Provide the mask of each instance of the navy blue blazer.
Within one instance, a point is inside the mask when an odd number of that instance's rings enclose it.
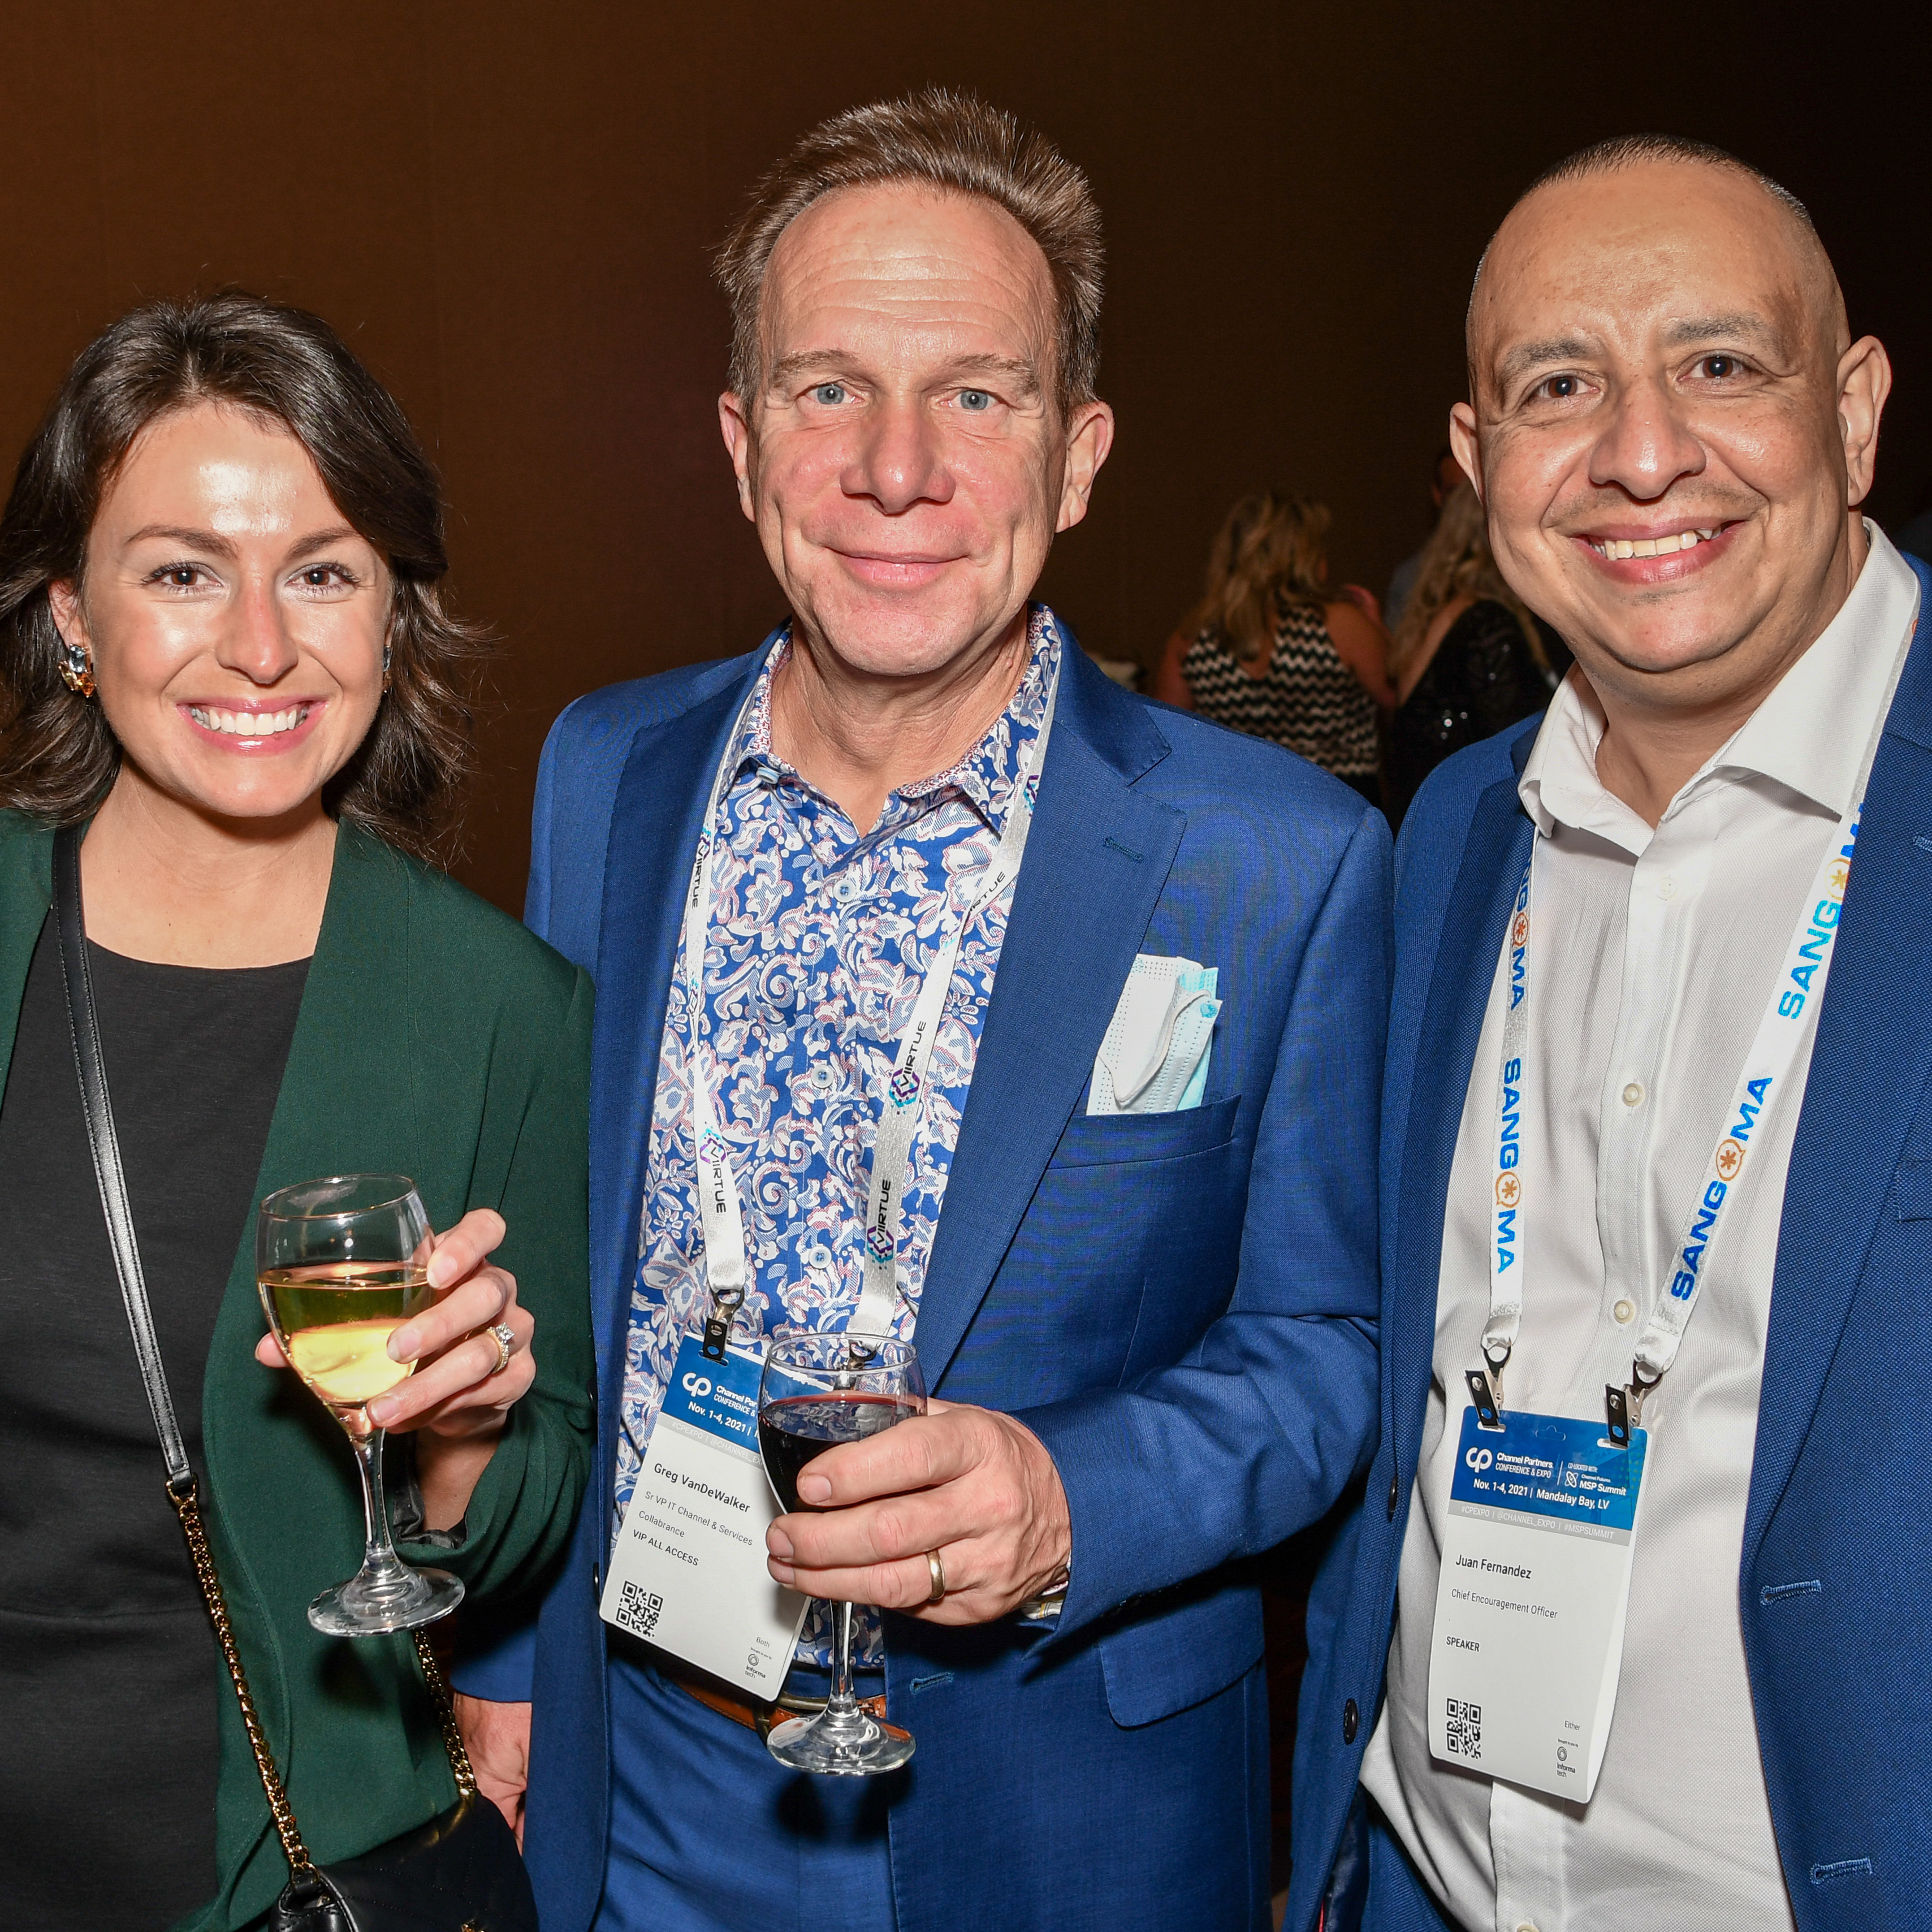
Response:
[[[890,1834],[902,1932],[957,1927],[1226,1928],[1264,1923],[1268,1846],[1265,1703],[1259,1598],[1243,1560],[1325,1514],[1365,1464],[1376,1428],[1376,1137],[1388,980],[1388,832],[1354,793],[1296,757],[1115,688],[1068,639],[1058,711],[924,1292],[916,1340],[935,1394],[1022,1414],[1053,1454],[1072,1505],[1072,1580],[1058,1627],[946,1630],[889,1618],[887,1695],[920,1743]],[[462,1669],[464,1688],[536,1702],[526,1843],[548,1932],[583,1932],[594,1910],[605,1856],[610,1744],[596,1580],[607,1546],[616,1413],[641,1205],[645,1142],[681,907],[710,780],[762,652],[595,693],[566,711],[544,752],[536,812],[530,922],[598,982],[591,1134],[591,1257],[602,1440],[568,1570],[543,1604],[532,1673],[526,1636]],[[1222,1006],[1203,1105],[1168,1115],[1087,1116],[1088,1076],[1136,954],[1187,956],[1218,967]]]
[[[1932,1490],[1932,570],[1909,558],[1922,585],[1918,623],[1873,770],[1785,1190],[1738,1589],[1756,1730],[1786,1882],[1804,1932],[1864,1932],[1932,1925],[1932,1541],[1919,1515]],[[1533,830],[1516,790],[1540,720],[1532,720],[1449,760],[1426,784],[1405,824],[1396,862],[1396,974],[1384,1100],[1382,1204],[1384,1269],[1382,1441],[1360,1508],[1330,1554],[1313,1594],[1294,1775],[1294,1870],[1288,1932],[1310,1932],[1337,1852],[1382,1696],[1402,1546],[1424,1424],[1449,1173],[1489,986]]]

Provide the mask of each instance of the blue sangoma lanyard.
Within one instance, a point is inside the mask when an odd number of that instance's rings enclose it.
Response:
[[[1630,1382],[1605,1390],[1610,1437],[1622,1445],[1641,1421],[1642,1401],[1672,1366],[1700,1298],[1711,1250],[1738,1190],[1752,1147],[1763,1137],[1769,1112],[1792,1082],[1809,1016],[1823,995],[1850,875],[1862,806],[1857,803],[1844,815],[1818,866],[1684,1226],[1634,1350]],[[1519,881],[1504,942],[1506,992],[1490,1178],[1490,1311],[1480,1341],[1485,1366],[1466,1371],[1466,1379],[1482,1426],[1502,1427],[1502,1373],[1520,1332],[1528,1267],[1522,1219],[1528,1182],[1525,1173],[1525,1128],[1534,1097],[1528,1021],[1532,982],[1532,887],[1538,832]]]

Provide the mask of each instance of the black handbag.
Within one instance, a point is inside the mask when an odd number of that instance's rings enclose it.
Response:
[[[178,1515],[292,1877],[268,1918],[272,1932],[537,1932],[535,1898],[512,1832],[494,1804],[481,1796],[454,1718],[450,1692],[429,1640],[421,1629],[412,1634],[418,1658],[440,1717],[443,1742],[459,1795],[457,1804],[427,1822],[358,1857],[324,1867],[315,1864],[305,1846],[254,1704],[200,1509],[197,1486],[177,1424],[149,1307],[116,1136],[86,955],[80,885],[79,830],[59,831],[54,843],[54,910],[76,1066],[96,1174],[128,1320],[166,1469],[166,1492]]]

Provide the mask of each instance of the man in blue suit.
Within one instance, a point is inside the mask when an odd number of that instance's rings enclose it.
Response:
[[[1578,663],[1545,716],[1450,760],[1420,793],[1397,854],[1397,974],[1384,1107],[1384,1424],[1364,1504],[1318,1583],[1296,1778],[1294,1932],[1351,1928],[1907,1928],[1932,1923],[1925,1784],[1932,1762],[1924,1467],[1932,1436],[1932,641],[1926,576],[1862,516],[1890,372],[1876,341],[1852,338],[1832,268],[1803,208],[1773,182],[1717,150],[1646,136],[1588,149],[1551,171],[1511,211],[1481,265],[1468,320],[1472,394],[1452,422],[1505,575],[1574,648]]]
[[[1268,1828],[1262,1618],[1249,1559],[1328,1511],[1364,1466],[1374,1427],[1375,1137],[1387,992],[1386,826],[1352,792],[1279,749],[1162,710],[1108,683],[1032,591],[1054,533],[1080,520],[1113,430],[1094,389],[1100,270],[1098,218],[1083,177],[1042,140],[979,102],[936,92],[839,116],[769,173],[721,260],[737,327],[724,439],[792,620],[751,655],[604,691],[573,704],[554,730],[540,771],[530,918],[598,984],[591,1202],[602,1453],[569,1564],[536,1622],[465,1666],[464,1718],[489,1789],[523,1815],[546,1932],[697,1928],[1226,1928],[1265,1923]],[[932,1414],[822,1456],[766,1539],[772,1580],[862,1605],[860,1686],[917,1741],[910,1765],[881,1780],[802,1778],[767,1754],[772,1702],[598,1621],[614,1535],[681,1352],[701,1337],[754,1349],[780,1324],[914,1339],[935,1396]],[[807,1622],[784,1704],[824,1701],[827,1641]]]

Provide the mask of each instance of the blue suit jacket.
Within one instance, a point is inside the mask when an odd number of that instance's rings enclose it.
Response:
[[[935,1394],[1022,1414],[1052,1453],[1072,1504],[1072,1583],[1057,1630],[888,1622],[888,1697],[920,1740],[908,1792],[892,1808],[890,1857],[902,1932],[982,1927],[1226,1928],[1262,1922],[1268,1865],[1266,1734],[1258,1592],[1240,1562],[1325,1514],[1364,1466],[1374,1435],[1376,1283],[1374,1147],[1388,988],[1388,830],[1354,794],[1295,757],[1118,690],[1069,641],[1058,712],[922,1298],[917,1342]],[[548,1932],[582,1932],[594,1909],[604,1862],[610,1744],[596,1583],[608,1536],[614,1416],[638,1237],[646,1142],[679,916],[710,779],[762,653],[595,693],[560,718],[543,756],[536,821],[530,921],[598,985],[592,1106],[591,1252],[602,1445],[568,1568],[543,1605],[532,1670],[524,1634],[458,1673],[478,1695],[536,1700],[526,1846]],[[1219,967],[1222,1009],[1204,1105],[1175,1114],[1088,1117],[1088,1075],[1136,952],[1186,955]]]
[[[1910,559],[1922,584],[1919,622],[1874,769],[1784,1192],[1738,1592],[1756,1730],[1786,1882],[1804,1932],[1932,1925],[1932,1546],[1921,1514],[1932,1486],[1932,1004],[1925,994],[1932,946],[1932,571]],[[1290,1932],[1308,1932],[1342,1839],[1383,1684],[1401,1551],[1424,1429],[1449,1173],[1489,985],[1533,830],[1516,790],[1539,722],[1534,720],[1450,759],[1426,784],[1405,824],[1396,868],[1396,981],[1384,1090],[1382,1190],[1384,1269],[1382,1438],[1359,1513],[1330,1554],[1314,1593],[1298,1744]],[[1432,1923],[1396,1900],[1371,1922]]]

